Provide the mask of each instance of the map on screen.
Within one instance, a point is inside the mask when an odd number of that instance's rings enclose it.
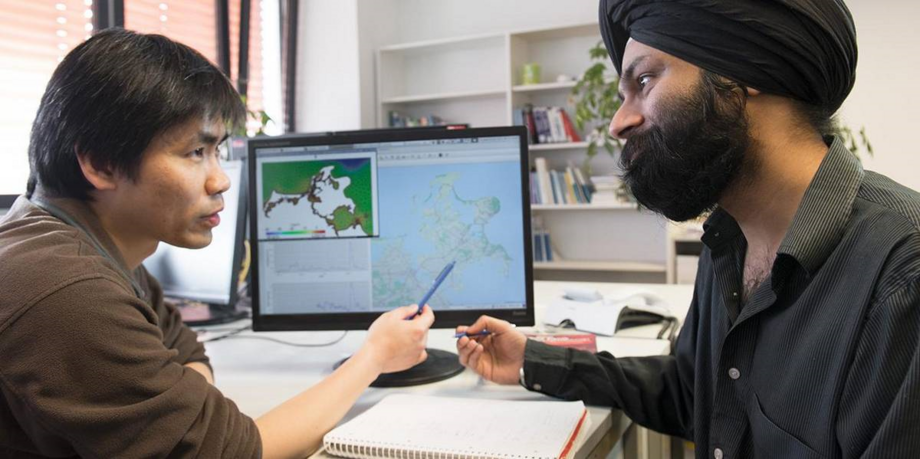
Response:
[[[258,217],[261,311],[270,315],[357,313],[375,313],[418,302],[447,263],[456,262],[453,270],[428,303],[437,310],[468,310],[521,309],[526,302],[526,260],[524,246],[520,147],[516,136],[480,143],[476,138],[448,144],[435,142],[359,144],[323,147],[322,151],[291,149],[264,152],[257,163]]]

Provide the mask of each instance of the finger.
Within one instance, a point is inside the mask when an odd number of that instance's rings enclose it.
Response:
[[[472,353],[476,348],[477,344],[471,340],[467,339],[467,340],[462,347],[458,346],[458,353],[460,356],[461,365],[462,363],[465,367],[468,364],[469,358]]]
[[[468,367],[469,355],[470,357],[471,352],[465,349],[458,346],[458,351],[459,361],[462,366],[467,367]]]
[[[471,325],[467,331],[469,333],[477,333],[487,329],[488,330],[493,333],[505,331],[511,327],[510,323],[499,319],[484,315],[479,318],[473,325]]]
[[[460,333],[465,333],[469,327],[467,326],[461,325],[456,328],[455,332],[459,334]]]
[[[479,365],[483,352],[482,348],[479,344],[468,354],[468,367],[474,369],[478,373],[480,372]]]
[[[422,314],[416,318],[414,320],[420,323],[424,328],[430,328],[433,323],[435,319],[434,314],[430,306],[426,306],[422,310]]]
[[[401,318],[407,319],[411,319],[417,314],[418,310],[418,306],[414,304],[410,305],[399,307],[390,312],[395,315]]]

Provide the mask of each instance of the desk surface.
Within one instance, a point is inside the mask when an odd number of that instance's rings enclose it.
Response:
[[[350,355],[359,348],[366,335],[365,331],[351,331],[340,341],[330,346],[313,348],[294,347],[258,339],[247,339],[253,332],[241,333],[238,337],[206,344],[207,351],[215,371],[216,385],[222,392],[237,404],[243,413],[256,418],[311,386],[330,374],[336,362]],[[380,389],[371,388],[364,393],[346,416],[345,421],[364,411],[387,395],[400,392],[459,397],[494,398],[521,400],[537,400],[548,398],[518,386],[502,386],[484,381],[472,372],[467,370],[457,376],[438,383],[408,388]],[[670,348],[669,341],[638,337],[599,337],[597,341],[598,350],[605,350],[622,357],[666,354]],[[603,407],[589,407],[590,423],[576,457],[584,457],[613,425],[624,430],[629,424],[622,421],[622,414]],[[640,291],[648,291],[659,295],[669,301],[689,304],[692,289],[671,285],[591,284],[604,294],[628,295]],[[301,344],[322,344],[336,341],[345,332],[271,332],[258,335]],[[537,322],[539,326],[544,306],[553,295],[560,294],[565,283],[537,282],[535,286]],[[455,351],[454,331],[436,329],[429,333],[429,347]]]

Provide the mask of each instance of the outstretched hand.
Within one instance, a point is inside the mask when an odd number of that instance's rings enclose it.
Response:
[[[482,315],[472,326],[460,326],[455,330],[459,333],[475,334],[487,329],[489,334],[482,336],[467,337],[463,336],[456,342],[461,364],[471,369],[487,380],[502,384],[516,384],[519,379],[519,371],[523,364],[524,352],[527,338],[524,334],[516,330],[513,325],[505,321]]]
[[[426,347],[428,332],[435,319],[433,312],[429,306],[424,306],[420,314],[416,315],[418,308],[415,304],[397,308],[381,315],[368,329],[368,335],[362,350],[372,353],[381,373],[388,373],[404,370],[423,362],[427,357]]]

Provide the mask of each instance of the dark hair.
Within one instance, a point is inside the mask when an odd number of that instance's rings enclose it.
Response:
[[[800,120],[804,125],[804,127],[812,129],[823,136],[835,135],[838,130],[838,122],[833,112],[827,108],[809,104],[798,100],[793,100],[794,107]],[[742,84],[730,79],[703,69],[702,76],[704,84],[715,91],[724,95],[732,94],[733,95],[747,97],[747,90]]]
[[[77,155],[85,156],[95,167],[122,173],[134,181],[137,177],[143,153],[155,136],[198,117],[225,122],[233,128],[245,123],[245,109],[239,96],[225,75],[196,50],[160,35],[139,33],[115,28],[99,32],[67,54],[50,79],[33,123],[29,148],[30,172],[27,195],[32,196],[38,181],[46,192],[58,196],[89,200],[93,187],[85,178],[77,160]]]

